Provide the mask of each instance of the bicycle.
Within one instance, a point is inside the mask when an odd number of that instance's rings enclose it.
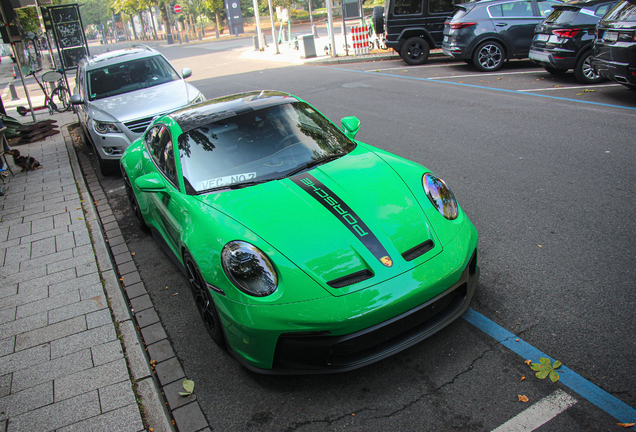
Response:
[[[33,107],[33,111],[41,110],[45,108],[49,110],[49,114],[53,115],[54,111],[61,113],[67,111],[70,107],[69,98],[70,100],[70,93],[64,84],[63,69],[51,70],[41,75],[42,80],[48,83],[57,83],[57,87],[53,91],[50,97],[45,87],[38,79],[36,74],[40,70],[29,72],[26,76],[34,75],[33,76],[45,95],[44,105],[39,107]],[[32,110],[23,106],[18,106],[16,109],[19,115],[24,116]]]

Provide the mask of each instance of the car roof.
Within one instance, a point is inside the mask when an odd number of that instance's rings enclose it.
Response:
[[[202,126],[218,121],[253,111],[288,103],[300,102],[300,99],[290,94],[278,91],[268,90],[262,90],[235,94],[213,99],[194,105],[183,108],[171,113],[170,117],[175,120],[184,133]]]
[[[581,6],[581,7],[600,4],[604,3],[613,2],[617,2],[617,0],[569,0],[560,5],[556,5],[557,8],[564,6]]]
[[[86,70],[91,70],[108,66],[114,64],[120,63],[152,56],[159,55],[161,54],[157,51],[144,45],[136,45],[128,48],[111,51],[101,54],[92,56],[84,59],[86,63]]]

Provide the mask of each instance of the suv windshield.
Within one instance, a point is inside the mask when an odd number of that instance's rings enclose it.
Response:
[[[94,100],[117,95],[162,84],[180,79],[179,75],[165,59],[160,55],[153,56],[108,66],[88,71],[87,78],[89,100]]]
[[[304,102],[283,104],[245,113],[215,121],[182,134],[178,140],[182,171],[188,195],[219,189],[224,189],[282,178],[295,174],[316,165],[342,156],[355,148],[355,143],[348,138],[328,120]]]
[[[603,17],[603,21],[636,21],[636,4],[626,1],[617,4],[607,15]]]

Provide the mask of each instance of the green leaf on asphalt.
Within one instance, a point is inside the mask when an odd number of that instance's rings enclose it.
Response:
[[[182,384],[183,387],[186,392],[179,392],[180,395],[185,396],[190,396],[193,392],[194,387],[194,383],[192,380],[184,379],[183,383]]]
[[[544,379],[549,376],[552,382],[557,382],[559,379],[559,374],[554,370],[559,368],[563,364],[559,361],[555,361],[553,365],[550,360],[550,359],[542,357],[539,361],[539,363],[532,363],[530,366],[532,370],[536,371],[535,376],[540,379]]]

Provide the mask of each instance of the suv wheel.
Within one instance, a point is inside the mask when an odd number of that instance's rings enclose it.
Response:
[[[503,65],[504,59],[504,51],[501,45],[496,42],[490,41],[480,44],[474,52],[473,57],[474,64],[480,71],[487,72],[497,71]]]
[[[580,83],[585,84],[595,84],[603,81],[603,78],[597,74],[591,64],[592,52],[587,52],[578,60],[574,70],[575,77]]]
[[[401,49],[400,55],[405,62],[410,65],[420,65],[426,63],[429,56],[429,45],[425,40],[419,37],[413,37],[406,40]]]
[[[384,26],[384,8],[381,6],[377,6],[373,8],[372,17],[372,22],[376,35],[382,34],[385,31]]]

